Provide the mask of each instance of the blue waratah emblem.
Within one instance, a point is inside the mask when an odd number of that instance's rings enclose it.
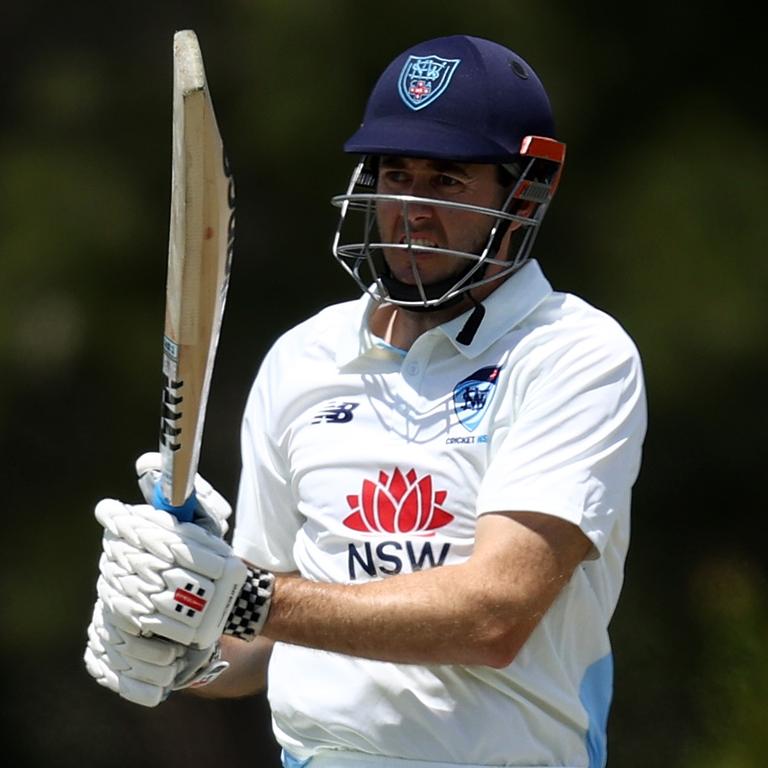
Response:
[[[455,71],[461,61],[460,59],[446,59],[433,55],[420,57],[410,55],[401,72],[398,83],[399,93],[405,104],[414,111],[422,109],[434,101],[446,90]]]
[[[463,426],[470,431],[474,430],[481,420],[493,396],[501,368],[497,366],[489,366],[477,370],[468,377],[456,384],[453,390],[453,400],[456,413]]]

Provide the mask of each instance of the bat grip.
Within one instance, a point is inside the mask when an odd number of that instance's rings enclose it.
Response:
[[[152,499],[152,506],[158,509],[168,512],[173,515],[181,522],[192,522],[194,519],[194,512],[197,506],[196,494],[193,491],[190,497],[180,506],[175,506],[171,504],[170,500],[165,497],[161,489],[161,484],[159,481],[155,486]]]

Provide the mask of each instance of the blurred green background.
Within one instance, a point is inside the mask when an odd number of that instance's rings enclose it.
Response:
[[[132,461],[156,445],[170,180],[171,42],[174,29],[194,28],[201,40],[219,121],[238,183],[238,231],[231,288],[212,393],[200,471],[231,498],[238,480],[238,421],[261,355],[280,332],[330,301],[351,298],[356,290],[329,255],[336,217],[328,198],[343,190],[353,162],[340,149],[360,120],[365,98],[380,70],[402,49],[421,39],[459,31],[493,38],[515,49],[536,67],[550,93],[569,154],[563,181],[534,252],[558,289],[573,291],[616,316],[640,345],[646,368],[651,416],[644,463],[634,500],[634,535],[623,596],[615,618],[616,692],[609,733],[610,768],[745,768],[764,765],[768,747],[768,587],[760,515],[764,514],[766,329],[768,158],[763,30],[740,6],[493,1],[242,0],[65,4],[33,0],[4,4],[1,16],[0,217],[0,433],[6,526],[0,563],[4,754],[12,766],[277,765],[264,698],[214,704],[177,696],[155,711],[130,705],[90,681],[80,661],[93,598],[101,535],[91,510],[101,496],[137,499]]]

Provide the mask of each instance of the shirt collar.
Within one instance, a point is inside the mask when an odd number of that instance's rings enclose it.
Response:
[[[477,357],[506,333],[519,324],[539,306],[553,292],[537,261],[530,260],[519,270],[508,278],[483,301],[486,312],[475,336],[469,345],[462,345],[456,338],[473,310],[469,309],[461,315],[439,326],[434,330],[442,332],[462,355],[469,359]],[[375,340],[369,329],[369,317],[379,302],[365,292],[357,301],[353,302],[348,324],[342,331],[336,343],[336,364],[340,368],[375,348]]]
[[[443,332],[460,353],[470,359],[477,357],[510,330],[518,325],[552,294],[553,290],[536,260],[530,260],[492,292],[483,302],[486,311],[482,321],[470,345],[464,345],[456,340],[473,309],[441,325],[436,330]]]

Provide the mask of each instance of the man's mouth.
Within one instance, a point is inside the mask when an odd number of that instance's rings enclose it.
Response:
[[[409,248],[416,249],[434,249],[439,247],[437,242],[430,239],[418,237],[413,237],[409,238],[403,237],[401,240],[401,244],[409,245]]]

